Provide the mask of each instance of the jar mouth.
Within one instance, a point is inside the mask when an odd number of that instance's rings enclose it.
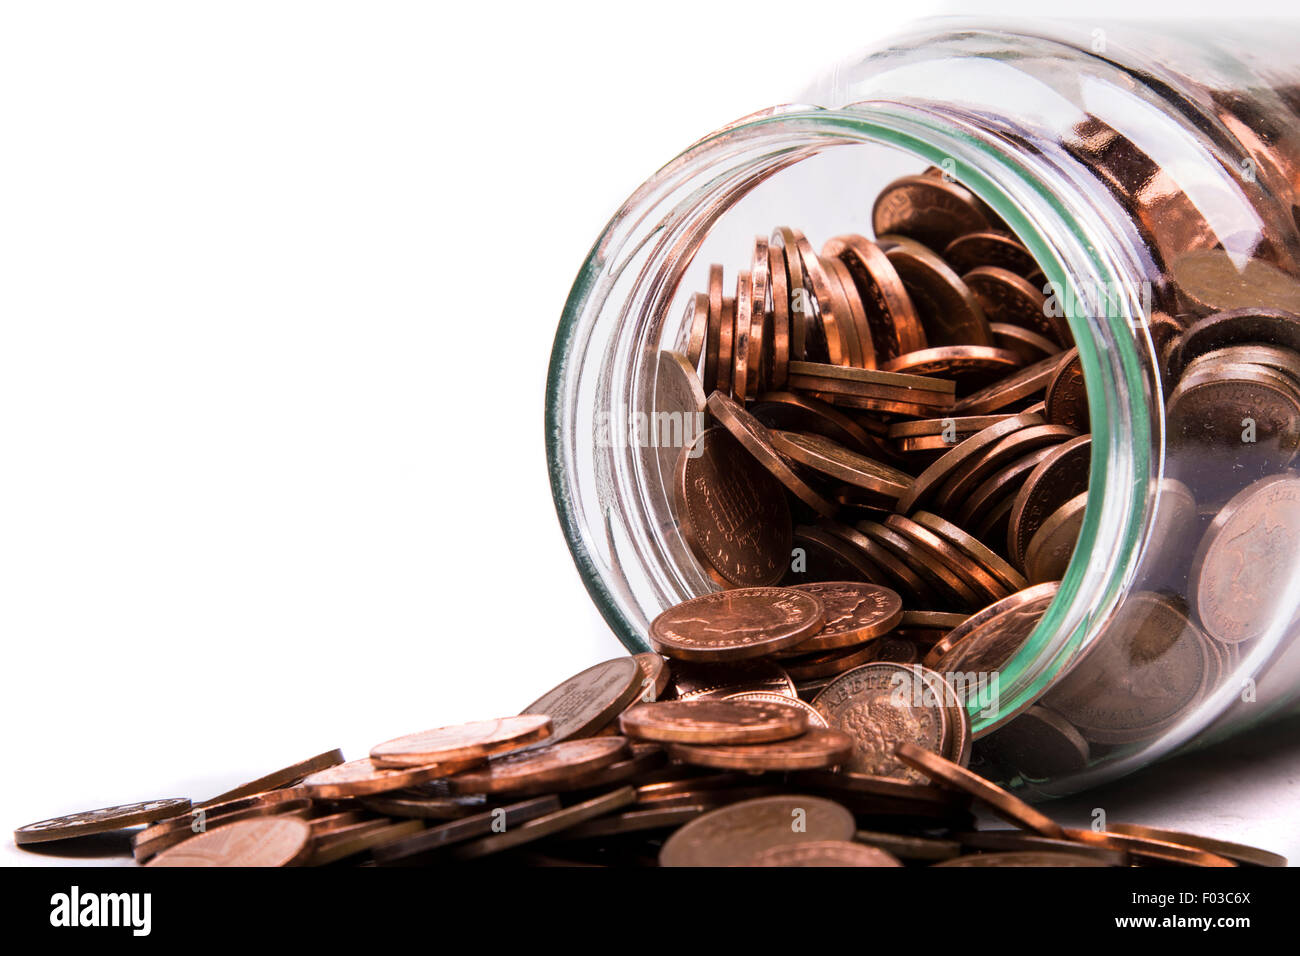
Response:
[[[939,167],[988,204],[1034,256],[1053,287],[1075,338],[1086,386],[1092,433],[1090,488],[1105,491],[1090,495],[1075,551],[1055,600],[1019,652],[994,676],[997,693],[969,705],[973,733],[981,735],[999,727],[1040,695],[1057,674],[1098,635],[1134,574],[1150,509],[1147,497],[1160,444],[1151,415],[1150,344],[1143,311],[1141,271],[1096,211],[1074,193],[1067,174],[1046,157],[1019,151],[963,119],[912,102],[872,101],[834,110],[792,105],[762,112],[702,139],[655,174],[624,204],[599,237],[580,269],[562,313],[549,366],[545,414],[548,469],[559,520],[584,584],[617,637],[633,653],[649,649],[644,636],[654,611],[714,587],[701,572],[663,566],[672,563],[647,521],[658,520],[637,485],[638,459],[621,418],[635,389],[644,385],[646,354],[661,347],[653,338],[702,239],[728,207],[774,171],[838,146],[875,144]],[[610,414],[611,435],[603,448],[589,434],[599,414]]]

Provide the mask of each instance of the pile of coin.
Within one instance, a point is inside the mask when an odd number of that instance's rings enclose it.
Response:
[[[819,640],[833,646],[886,626],[899,614],[896,597],[865,584],[852,611],[845,589],[808,586],[721,592],[670,610],[656,622],[655,636],[670,658],[651,653],[609,660],[574,675],[513,716],[417,732],[378,743],[367,756],[345,762],[339,750],[325,752],[199,803],[173,798],[76,814],[24,826],[13,834],[20,847],[61,849],[92,834],[128,833],[134,859],[148,866],[430,865],[581,866],[969,866],[1284,865],[1286,860],[1262,849],[1120,823],[1102,831],[1069,829],[961,765],[969,747],[969,724],[940,676],[920,666],[873,662],[859,667],[824,688],[810,707],[766,661]],[[1012,825],[980,829],[972,811],[983,807]]]

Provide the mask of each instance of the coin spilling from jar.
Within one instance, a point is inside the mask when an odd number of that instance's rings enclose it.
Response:
[[[868,583],[813,584],[725,591],[670,609],[655,621],[654,640],[666,652],[614,658],[570,677],[513,716],[418,731],[375,744],[366,756],[346,761],[339,750],[326,751],[204,801],[165,799],[74,814],[20,827],[13,836],[21,847],[60,850],[94,835],[113,834],[138,863],[154,867],[497,864],[525,866],[1194,866],[1285,865],[1285,858],[1254,847],[1140,825],[1115,824],[1105,831],[1071,830],[965,766],[970,754],[970,723],[953,687],[925,666],[875,659],[837,675],[806,702],[780,662],[813,646],[831,654],[862,642],[882,649],[903,614],[897,594]],[[976,810],[1001,818],[1005,825],[978,827]]]

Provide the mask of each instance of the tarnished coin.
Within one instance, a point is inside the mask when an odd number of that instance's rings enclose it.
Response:
[[[943,674],[956,673],[993,674],[999,672],[1025,643],[1058,593],[1059,585],[1056,581],[1031,587],[1011,595],[979,611],[953,630],[927,653],[925,665]]]
[[[963,274],[961,278],[979,303],[989,321],[1023,326],[1059,343],[1068,343],[1071,339],[1070,330],[1064,318],[1057,315],[1058,311],[1045,307],[1045,295],[1038,286],[1011,271],[994,266],[981,266]]]
[[[742,801],[709,812],[678,829],[664,843],[659,856],[660,866],[744,866],[760,852],[780,845],[815,842],[852,840],[855,830],[854,816],[839,803],[809,795],[792,794]]]
[[[1046,694],[1044,703],[1071,723],[1088,741],[1103,744],[1132,743],[1152,738],[1175,723],[1200,700],[1207,678],[1208,661],[1203,636],[1182,608],[1170,597],[1152,592],[1138,592],[1126,598],[1110,622]]]
[[[311,853],[311,828],[304,820],[281,816],[237,821],[193,836],[183,842],[161,852],[145,865],[154,867],[282,867],[302,863]]]
[[[575,737],[585,736],[607,725],[642,693],[643,671],[635,658],[623,657],[597,664],[569,678],[526,707],[520,715],[544,715],[552,718],[551,732],[545,743],[553,743]]]
[[[1016,495],[1010,517],[1007,544],[1007,552],[1013,563],[1023,568],[1028,547],[1033,535],[1054,512],[1067,502],[1086,491],[1088,487],[1091,461],[1091,439],[1089,435],[1083,435],[1062,443],[1034,469]]]
[[[1189,363],[1198,357],[1231,345],[1246,344],[1265,344],[1300,351],[1300,315],[1295,312],[1260,308],[1256,302],[1252,307],[1215,313],[1196,320],[1181,335],[1170,359],[1169,368],[1171,378],[1177,380]]]
[[[697,368],[704,353],[708,324],[708,296],[704,293],[696,293],[688,299],[684,323],[687,333],[684,357],[692,371]]]
[[[876,235],[896,234],[912,238],[937,251],[945,249],[961,235],[987,231],[990,224],[979,203],[966,188],[950,180],[922,175],[900,177],[886,187],[877,197],[872,212],[873,229]]]
[[[425,766],[446,761],[477,757],[485,757],[534,743],[550,736],[552,719],[544,714],[524,714],[519,716],[474,722],[419,732],[394,739],[375,746],[370,753],[371,760],[379,767]]]
[[[707,664],[675,661],[671,668],[673,696],[682,700],[726,697],[737,693],[750,691],[772,693],[792,698],[796,693],[793,681],[781,667],[769,660],[758,659],[719,664]]]
[[[573,779],[614,763],[627,755],[627,742],[623,737],[614,736],[561,741],[538,748],[507,754],[493,758],[484,765],[461,773],[448,779],[449,791],[458,794],[533,793],[554,791]]]
[[[73,838],[115,831],[174,817],[191,809],[191,800],[184,798],[167,798],[122,805],[70,814],[21,826],[14,831],[14,842],[19,846]]]
[[[1109,866],[1131,866],[1131,861],[1126,850],[1082,843],[1066,839],[1056,839],[1040,836],[1017,829],[989,829],[955,834],[961,846],[977,850],[1004,853],[1062,853],[1090,858]]]
[[[561,805],[559,798],[553,795],[544,795],[489,809],[438,825],[428,827],[401,839],[390,841],[374,849],[374,856],[378,861],[389,862],[407,859],[472,839],[489,835],[503,827],[507,829],[560,809]]]
[[[708,399],[708,410],[761,466],[804,503],[823,515],[832,516],[836,507],[811,487],[791,469],[773,446],[769,430],[733,400],[719,392],[715,392]],[[784,505],[784,496],[778,496]]]
[[[583,823],[627,806],[635,801],[636,791],[631,787],[624,787],[536,817],[521,824],[455,847],[450,853],[458,859],[472,859],[507,850],[557,834]]]
[[[228,802],[238,798],[279,788],[296,782],[313,773],[344,762],[342,751],[337,748],[316,755],[226,791],[196,805],[201,808]]]
[[[637,739],[668,743],[707,744],[755,744],[785,740],[802,734],[807,728],[807,718],[798,708],[786,701],[772,702],[701,699],[689,701],[666,701],[640,705],[628,711],[620,720],[624,733]]]
[[[706,572],[721,585],[741,587],[775,583],[781,578],[788,563],[791,540],[791,514],[782,486],[727,430],[715,427],[706,429],[679,458],[674,485],[676,509],[683,538]]]
[[[899,760],[936,784],[965,792],[986,805],[996,814],[1014,825],[1051,838],[1064,838],[1066,833],[1059,825],[1017,797],[987,781],[978,775],[948,760],[936,753],[905,741],[897,746],[897,755]]]
[[[1207,634],[1229,646],[1256,638],[1284,625],[1294,614],[1295,583],[1300,572],[1300,477],[1290,473],[1271,476],[1251,484],[1231,499],[1213,520],[1196,550],[1190,575],[1191,603]]]
[[[800,655],[859,645],[887,633],[896,627],[903,613],[901,599],[894,591],[878,585],[849,581],[796,584],[796,589],[813,594],[821,600],[825,609],[825,626],[813,636],[781,654]]]
[[[862,236],[844,235],[830,239],[823,248],[823,254],[839,258],[845,265],[863,303],[877,361],[887,361],[903,353],[924,349],[927,344],[922,326],[904,286],[895,269],[879,246]]]
[[[749,865],[767,867],[899,867],[903,865],[897,858],[884,850],[857,842],[835,841],[820,841],[807,843],[789,844],[769,848],[759,853],[751,860]]]
[[[904,284],[924,328],[928,346],[970,345],[989,346],[993,344],[989,322],[978,300],[958,275],[935,253],[921,244],[898,236],[890,236],[888,246],[882,245],[888,258]]]
[[[668,756],[674,760],[697,766],[753,772],[807,770],[834,767],[845,761],[853,752],[854,740],[841,731],[824,728],[812,728],[796,737],[773,742],[745,744],[667,744]]]
[[[650,623],[649,639],[655,649],[671,658],[691,661],[720,662],[753,658],[798,645],[821,629],[825,619],[825,607],[816,596],[796,589],[767,587],[739,589],[711,593],[684,602],[663,612]]]
[[[1060,346],[1050,339],[1028,329],[1006,323],[990,322],[990,328],[993,334],[995,347],[1016,353],[1020,357],[1022,365],[1028,366],[1059,354],[1061,350]]]
[[[936,752],[944,751],[947,732],[948,716],[942,701],[934,699],[934,693],[919,667],[885,663],[869,663],[842,674],[823,689],[811,703],[825,716],[829,727],[847,732],[854,740],[854,753],[844,768],[855,772],[920,781],[925,778],[897,760],[895,751],[899,743],[912,742]]]
[[[484,762],[482,757],[460,759],[422,767],[381,768],[368,757],[346,762],[309,775],[298,785],[314,798],[333,799],[374,794],[411,787],[432,780],[451,775]]]
[[[418,819],[408,819],[397,821],[381,819],[357,823],[345,828],[323,835],[313,832],[312,850],[304,864],[310,866],[323,866],[362,854],[420,832],[424,829],[424,822]]]
[[[1072,349],[1061,358],[1060,364],[1047,386],[1045,394],[1045,417],[1050,424],[1065,425],[1081,433],[1089,432],[1090,424],[1086,387],[1081,362],[1077,349]]]
[[[1088,493],[1084,492],[1062,505],[1047,518],[1031,538],[1025,552],[1025,573],[1029,581],[1036,583],[1063,579],[1064,575],[1074,551],[1082,525],[1088,501]]]
[[[932,864],[937,867],[1105,867],[1111,864],[1085,856],[1063,852],[1039,851],[1020,851],[970,854]]]
[[[879,496],[883,503],[893,502],[906,491],[911,481],[911,476],[859,454],[819,435],[773,430],[770,434],[774,446],[781,454],[806,467]]]
[[[867,845],[884,851],[896,858],[909,860],[930,862],[953,858],[961,854],[961,844],[954,840],[859,829],[855,835],[855,842]]]
[[[982,752],[1000,766],[1034,780],[1060,777],[1083,770],[1089,762],[1090,749],[1086,739],[1064,718],[1042,706],[1033,706],[981,741]]]
[[[1295,460],[1300,446],[1300,386],[1284,374],[1265,366],[1231,363],[1217,363],[1186,372],[1169,396],[1166,413],[1168,441],[1172,454],[1184,458],[1186,463],[1175,461],[1180,477],[1187,475],[1186,481],[1202,475],[1207,467],[1232,474],[1244,471],[1248,476],[1265,475],[1283,470]]]

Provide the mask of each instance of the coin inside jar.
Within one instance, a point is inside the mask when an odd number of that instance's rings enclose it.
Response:
[[[816,595],[790,588],[746,588],[703,595],[666,610],[651,622],[649,638],[655,649],[671,658],[703,662],[721,662],[753,658],[798,645],[822,629],[825,619],[825,607]]]

